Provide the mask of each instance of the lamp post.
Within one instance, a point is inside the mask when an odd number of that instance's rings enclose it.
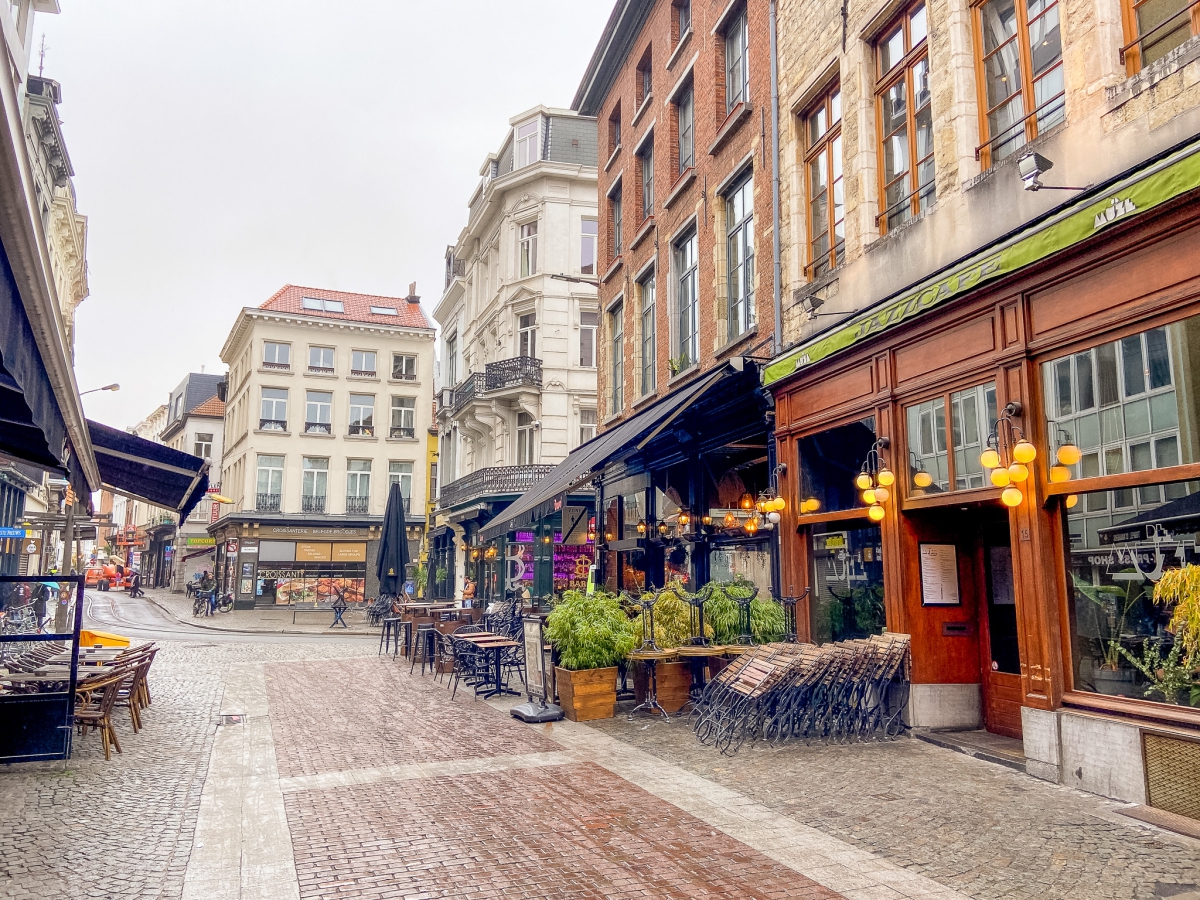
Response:
[[[81,392],[79,396],[81,397],[87,394],[103,391],[109,391],[114,392],[119,391],[120,387],[119,383],[113,383],[111,384]]]

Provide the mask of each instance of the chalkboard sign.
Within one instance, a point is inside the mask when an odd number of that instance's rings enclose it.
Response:
[[[526,667],[527,692],[531,699],[546,699],[545,672],[545,662],[542,650],[543,643],[542,632],[542,619],[535,616],[526,616],[523,620],[523,631]]]

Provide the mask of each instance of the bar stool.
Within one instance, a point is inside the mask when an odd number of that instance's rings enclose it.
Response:
[[[383,619],[380,646],[377,655],[381,655],[392,648],[394,659],[399,648],[401,619],[397,616],[390,616]]]
[[[423,676],[427,663],[430,667],[431,671],[435,669],[437,633],[432,623],[420,623],[414,639],[411,656],[410,674],[414,672],[418,657],[421,662]]]

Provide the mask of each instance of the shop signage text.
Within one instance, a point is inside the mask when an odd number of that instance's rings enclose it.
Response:
[[[261,534],[273,536],[294,536],[303,537],[307,536],[322,537],[367,537],[367,529],[360,528],[312,527],[274,526],[260,529]]]

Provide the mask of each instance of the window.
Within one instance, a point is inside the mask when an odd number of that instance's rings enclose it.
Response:
[[[332,394],[328,392],[306,391],[306,406],[305,433],[331,434],[331,414]]]
[[[998,414],[996,384],[991,382],[947,394],[906,407],[910,495],[914,497],[954,490],[990,487],[990,470],[983,469],[979,458],[996,423]],[[950,429],[947,433],[946,408],[950,409]]]
[[[808,144],[806,159],[808,176],[810,267],[810,276],[817,279],[841,263],[844,254],[845,232],[845,210],[842,162],[841,113],[840,87],[834,86],[806,116],[805,130]]]
[[[620,413],[623,407],[623,359],[624,353],[623,330],[623,303],[617,303],[609,315],[612,344],[610,358],[610,369],[611,391],[610,413],[614,415]]]
[[[726,74],[725,89],[725,110],[727,116],[737,104],[749,101],[749,76],[747,60],[748,39],[747,12],[744,8],[726,30],[724,41]]]
[[[374,376],[376,373],[376,362],[377,354],[373,351],[358,351],[356,350],[351,352],[351,374],[362,376]]]
[[[277,430],[284,431],[287,427],[287,399],[288,393],[286,389],[269,388],[265,387],[261,389],[261,407],[260,430]]]
[[[580,409],[580,444],[585,443],[595,437],[597,433],[597,411],[594,409]]]
[[[522,412],[517,414],[516,441],[516,465],[531,465],[534,461],[534,428],[532,415]]]
[[[446,384],[451,387],[456,387],[458,382],[457,375],[457,349],[458,341],[457,334],[452,334],[446,340],[446,371],[447,379]]]
[[[290,343],[264,342],[263,355],[263,368],[290,369]]]
[[[881,193],[883,211],[877,219],[888,230],[908,221],[935,202],[934,165],[931,115],[926,10],[921,2],[904,12],[875,48],[878,64],[877,101],[880,127]]]
[[[391,402],[391,417],[389,437],[394,438],[415,438],[415,398],[407,397],[392,397]]]
[[[373,420],[374,395],[350,394],[349,435],[375,436]]]
[[[678,0],[675,5],[675,24],[676,40],[682,39],[691,29],[691,4],[690,0]]]
[[[521,168],[540,160],[540,150],[539,131],[540,119],[536,119],[517,127],[516,133],[516,151],[514,168]]]
[[[609,149],[610,156],[621,146],[621,109],[619,101],[610,115],[608,123]]]
[[[583,219],[581,225],[581,263],[580,268],[581,274],[590,275],[596,274],[597,244],[598,224],[596,220]]]
[[[879,525],[852,519],[814,524],[805,529],[808,542],[809,582],[812,588],[809,604],[811,641],[820,644],[836,641],[860,639],[882,633],[886,625],[882,552],[882,533]]]
[[[979,63],[979,77],[985,85],[985,110],[982,115],[980,156],[985,166],[1008,156],[1042,132],[1064,120],[1064,77],[1058,0],[988,0],[975,8],[976,26],[981,36],[982,56]]]
[[[413,462],[393,461],[389,463],[388,477],[389,481],[389,492],[391,484],[399,484],[401,494],[405,502],[405,510],[408,511],[409,503],[412,494]],[[436,480],[436,475],[431,476]]]
[[[651,48],[648,47],[638,65],[636,87],[636,103],[639,110],[652,94],[653,75],[652,56]]]
[[[643,397],[656,390],[656,336],[655,315],[656,307],[655,300],[656,288],[655,275],[652,273],[639,283],[639,291],[641,306],[640,391]]]
[[[281,497],[284,457],[278,456],[258,455],[257,460],[257,488],[256,509],[260,511],[279,511]]]
[[[537,353],[536,343],[537,333],[535,312],[519,316],[518,323],[518,355],[525,357],[536,357]]]
[[[643,221],[654,214],[654,171],[653,142],[651,138],[646,143],[644,148],[639,156],[641,175],[642,197],[642,207],[641,212]]]
[[[196,433],[193,448],[193,455],[205,460],[212,455],[213,437],[213,433]]]
[[[1124,61],[1130,75],[1162,58],[1192,37],[1200,34],[1200,7],[1191,4],[1190,0],[1125,0],[1126,20],[1131,42],[1124,50]]]
[[[392,379],[411,381],[416,380],[417,376],[417,357],[413,355],[397,354],[393,354],[392,371]]]
[[[302,462],[302,512],[309,513],[324,513],[328,484],[329,459],[325,458],[303,457]]]
[[[302,309],[309,310],[344,313],[344,306],[342,301],[333,300],[321,298],[302,297]]]
[[[610,195],[610,216],[612,225],[613,245],[613,258],[620,256],[623,242],[622,201],[622,192],[619,185],[616,190]]]
[[[399,311],[394,307],[389,307],[372,305],[369,307],[371,313],[376,315],[397,316]]]
[[[580,366],[590,368],[596,365],[595,341],[598,322],[598,312],[580,312]]]
[[[693,90],[690,86],[685,89],[676,102],[678,150],[678,163],[677,172],[681,174],[694,165],[694,97]]]
[[[537,221],[521,225],[519,229],[519,244],[521,277],[526,277],[537,273],[537,238],[538,226]]]
[[[309,347],[309,371],[324,374],[330,374],[334,372],[334,352],[333,348],[323,347]]]
[[[673,253],[677,285],[678,337],[677,354],[672,366],[672,376],[689,367],[699,360],[697,255],[695,231],[675,244]]]
[[[347,514],[363,514],[367,512],[369,507],[371,468],[371,460],[356,460],[352,459],[347,461],[347,501],[346,510]]]
[[[732,340],[748,331],[755,324],[754,291],[753,181],[752,175],[748,175],[728,192],[725,199],[727,235],[727,292],[728,339]]]
[[[860,466],[876,440],[874,417],[866,418],[803,437],[798,442],[799,470],[798,503],[806,500],[817,502],[817,509],[822,513],[833,513],[864,507],[863,502],[854,482]]]

